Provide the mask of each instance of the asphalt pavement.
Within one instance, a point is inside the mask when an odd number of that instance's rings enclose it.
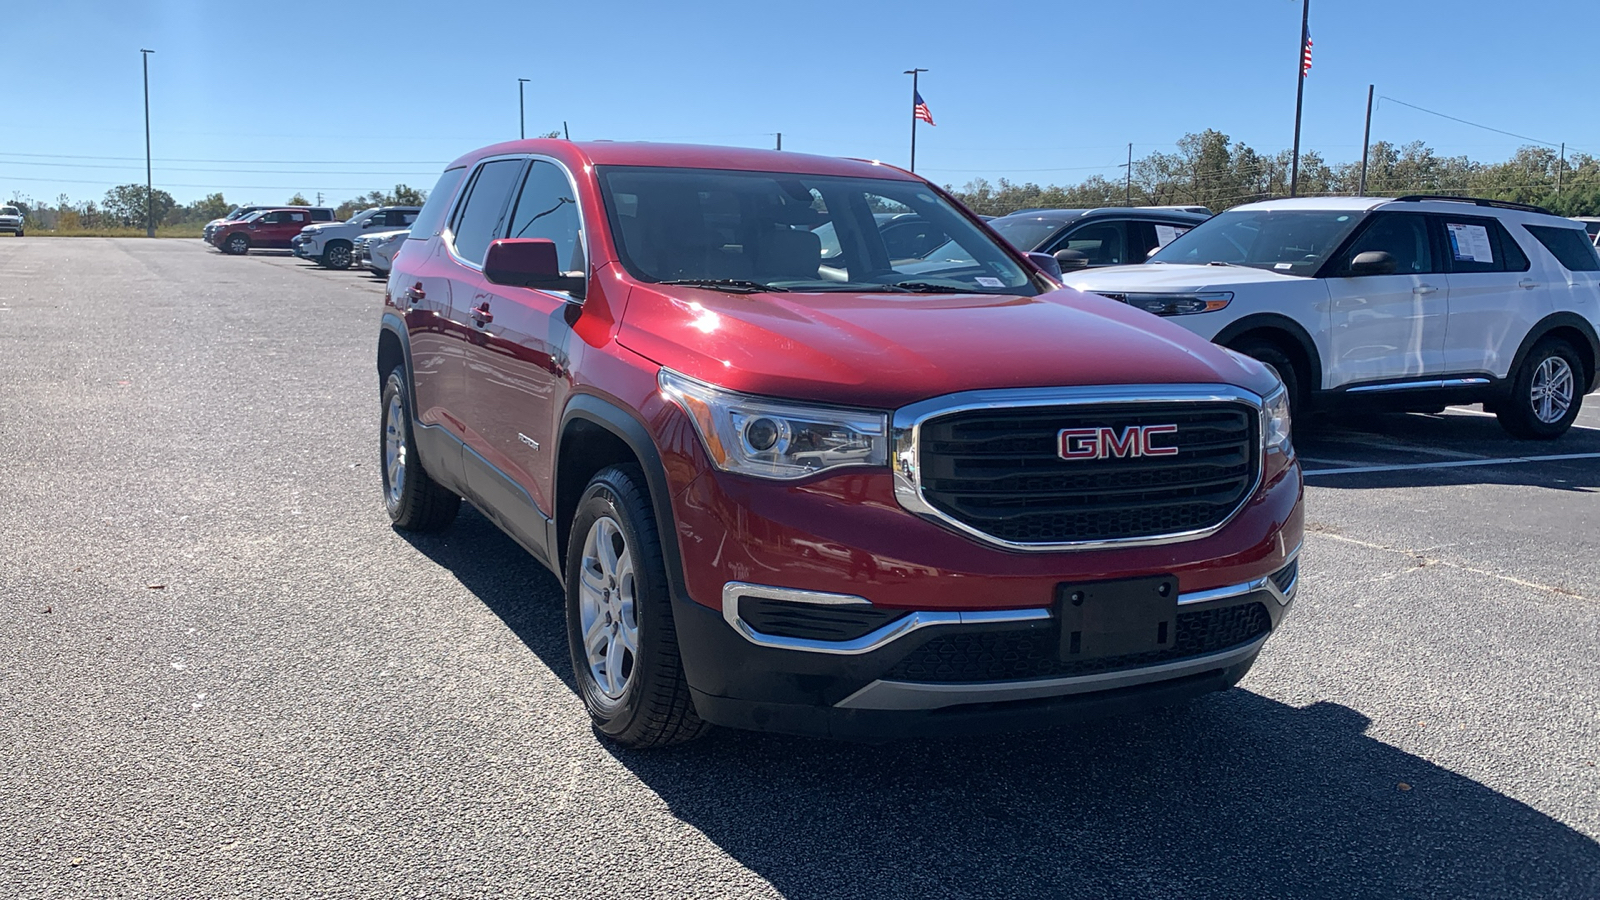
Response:
[[[363,273],[322,271],[278,253],[226,258],[195,240],[0,239],[0,897],[874,897],[1529,897],[1600,898],[1600,396],[1571,435],[1550,444],[1511,441],[1479,410],[1338,420],[1297,438],[1309,475],[1302,593],[1242,686],[1149,716],[1052,731],[866,746],[726,731],[669,752],[623,752],[596,738],[573,691],[556,582],[474,510],[439,537],[408,538],[390,528],[379,496],[376,337],[382,282]]]

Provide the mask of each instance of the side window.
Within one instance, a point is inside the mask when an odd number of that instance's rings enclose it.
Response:
[[[282,224],[288,214],[281,212],[270,212],[261,217],[262,224]]]
[[[1524,224],[1524,228],[1531,234],[1569,271],[1600,271],[1600,259],[1595,246],[1588,241],[1585,232],[1578,229]]]
[[[1439,271],[1435,266],[1425,216],[1405,213],[1380,213],[1375,215],[1350,247],[1340,269],[1346,269],[1350,261],[1363,252],[1385,252],[1392,256],[1396,264],[1395,274],[1404,275],[1421,274]]]
[[[1529,261],[1496,219],[1447,216],[1441,218],[1444,227],[1445,249],[1452,273],[1482,273],[1512,271],[1526,271]]]
[[[332,210],[320,208],[311,210],[310,215],[312,221],[321,222],[333,221]]]
[[[1128,249],[1127,263],[1142,263],[1157,249],[1164,247],[1189,230],[1191,226],[1134,220],[1126,222]]]
[[[1116,265],[1129,261],[1122,222],[1112,221],[1101,221],[1083,225],[1069,232],[1056,246],[1056,251],[1069,250],[1083,253],[1090,267]]]
[[[549,239],[554,242],[563,270],[581,272],[586,269],[576,197],[565,172],[556,164],[542,160],[534,160],[531,165],[516,203],[509,237]]]
[[[517,175],[521,172],[524,162],[520,159],[490,161],[480,167],[452,227],[454,251],[462,260],[481,266],[489,243],[503,234],[508,202]]]
[[[446,170],[439,179],[413,223],[409,238],[414,239],[426,240],[438,232],[454,199],[455,190],[466,173],[465,167]]]
[[[299,224],[303,225],[307,223],[308,217],[306,213],[300,212],[288,213],[288,221],[295,224]]]

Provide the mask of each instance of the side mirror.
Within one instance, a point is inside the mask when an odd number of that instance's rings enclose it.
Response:
[[[1397,262],[1390,253],[1383,251],[1366,251],[1356,255],[1349,263],[1349,276],[1385,275],[1394,274],[1397,270]]]
[[[361,227],[365,229],[373,227],[377,224],[377,217],[367,219],[363,222]]]
[[[1053,255],[1062,271],[1067,271],[1086,268],[1089,266],[1089,259],[1083,252],[1071,249],[1057,250]]]
[[[543,290],[569,292],[579,299],[584,296],[585,277],[564,275],[560,270],[555,243],[549,239],[519,238],[496,239],[489,245],[484,264],[484,275],[490,283]]]
[[[1037,252],[1028,252],[1027,256],[1036,266],[1058,282],[1062,280],[1062,267],[1056,258],[1049,254]]]

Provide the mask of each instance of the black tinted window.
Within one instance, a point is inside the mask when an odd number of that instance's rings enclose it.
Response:
[[[1066,250],[1082,253],[1091,267],[1117,265],[1127,261],[1122,222],[1109,221],[1087,224],[1072,231],[1056,247],[1054,252]]]
[[[310,216],[312,221],[321,222],[333,221],[333,215],[332,210],[323,208],[321,209],[311,209]]]
[[[580,272],[585,268],[576,197],[564,171],[558,165],[537,159],[531,165],[513,213],[510,237],[548,239],[555,242],[558,260],[563,270]]]
[[[1579,229],[1547,226],[1523,225],[1525,229],[1531,234],[1569,271],[1600,271],[1600,257],[1594,245],[1589,242],[1585,232]]]
[[[1529,266],[1526,257],[1496,219],[1464,218],[1451,216],[1443,218],[1447,253],[1451,271],[1455,273],[1482,273],[1526,270]]]
[[[413,239],[428,239],[438,232],[454,198],[455,191],[466,171],[465,167],[447,170],[442,174],[412,225],[409,237]]]
[[[1350,247],[1346,262],[1365,252],[1385,252],[1392,256],[1396,265],[1395,274],[1405,275],[1427,273],[1437,271],[1434,265],[1425,216],[1414,214],[1378,213]]]
[[[523,165],[523,160],[500,160],[484,164],[477,173],[464,206],[457,217],[453,230],[455,251],[461,258],[474,264],[481,265],[490,241],[503,234],[507,206],[514,182]]]

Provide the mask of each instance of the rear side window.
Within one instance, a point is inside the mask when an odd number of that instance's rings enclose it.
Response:
[[[1595,246],[1588,241],[1585,231],[1578,229],[1524,224],[1524,228],[1537,240],[1569,271],[1600,271],[1600,257]]]
[[[1483,273],[1527,271],[1530,264],[1525,254],[1498,220],[1487,218],[1452,217],[1442,217],[1445,242],[1444,248],[1452,273]]]
[[[466,172],[465,167],[445,170],[440,177],[414,221],[409,235],[410,239],[428,239],[438,232],[454,198],[455,192]]]
[[[503,234],[508,203],[515,181],[525,163],[521,158],[488,162],[479,168],[452,229],[455,252],[462,259],[476,265],[482,265],[489,242]]]
[[[315,208],[310,211],[311,220],[315,222],[328,222],[333,220],[333,210],[324,208]]]

